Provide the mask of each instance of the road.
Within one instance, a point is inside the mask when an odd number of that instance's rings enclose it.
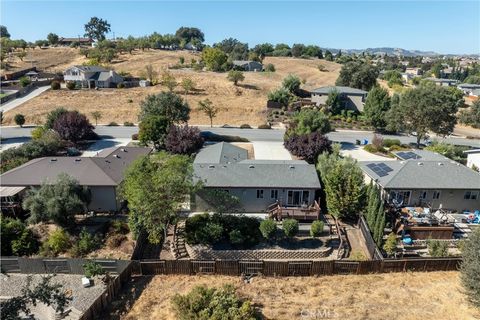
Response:
[[[205,132],[209,131],[215,134],[223,135],[238,136],[245,138],[251,141],[283,141],[283,137],[285,130],[281,129],[250,129],[228,128],[199,126],[199,128]],[[126,127],[120,126],[116,127],[102,126],[99,125],[95,130],[96,133],[104,138],[113,139],[122,139],[131,138],[132,134],[138,132],[138,127]],[[355,143],[357,139],[361,140],[366,139],[371,141],[373,137],[373,132],[342,130],[329,133],[328,136],[332,141],[338,142]],[[16,138],[16,140],[30,138],[32,127],[18,128],[20,127],[2,127],[0,133],[2,139],[8,140],[1,143],[9,143],[8,139]],[[469,139],[452,136],[447,138],[443,138],[439,137],[435,139],[449,143],[459,145],[465,145],[480,148],[480,140]],[[403,143],[407,144],[416,142],[416,138],[412,136],[398,135],[383,135],[383,139],[398,139]]]
[[[19,106],[29,100],[39,95],[44,92],[50,88],[50,86],[41,86],[43,87],[39,87],[32,91],[28,94],[22,97],[13,100],[1,105],[0,107],[0,111],[4,112],[4,113],[13,109]]]

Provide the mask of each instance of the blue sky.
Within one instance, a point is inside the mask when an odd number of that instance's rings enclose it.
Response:
[[[143,35],[156,31],[160,33],[174,33],[179,26],[197,26],[206,34],[206,42],[210,44],[228,37],[234,37],[253,46],[258,43],[272,42],[315,44],[324,47],[339,48],[398,47],[406,49],[431,50],[440,53],[480,53],[480,1],[391,1],[309,1],[305,2],[295,1],[212,1],[208,2],[198,1],[189,2],[185,1],[169,2],[161,1],[34,1],[1,0],[1,24],[6,25],[13,38],[22,38],[30,41],[45,38],[50,31],[62,36],[73,37],[84,34],[83,25],[94,15],[109,21],[116,36]]]

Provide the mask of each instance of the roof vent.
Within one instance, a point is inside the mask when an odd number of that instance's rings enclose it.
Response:
[[[249,168],[255,168],[255,166],[253,165],[249,165]]]
[[[216,167],[213,165],[209,165],[209,169],[214,169]]]
[[[119,149],[123,152],[127,152],[125,148],[123,148]]]
[[[295,166],[294,165],[290,165],[289,168],[290,169],[295,169]]]
[[[109,160],[105,160],[106,163],[110,163],[110,161]]]
[[[438,166],[443,166],[444,164],[442,162],[438,162]]]
[[[114,154],[113,157],[118,158],[120,158],[120,156],[116,154]]]
[[[418,166],[422,166],[425,164],[422,162],[418,162],[418,164],[417,162]]]
[[[77,158],[76,157],[75,162],[80,162],[81,160],[81,158]]]
[[[51,160],[50,158],[50,162],[55,162],[58,160],[56,158],[52,158]]]

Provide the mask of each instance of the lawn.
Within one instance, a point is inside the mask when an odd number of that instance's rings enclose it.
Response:
[[[249,124],[253,126],[260,125],[266,121],[266,103],[268,93],[281,85],[282,79],[290,73],[298,75],[305,83],[301,86],[307,90],[322,86],[333,85],[338,76],[341,65],[335,63],[316,59],[300,59],[281,57],[266,57],[264,64],[273,63],[278,71],[271,73],[245,72],[245,80],[236,87],[226,79],[226,73],[208,72],[196,72],[190,69],[169,69],[179,83],[183,78],[190,77],[196,84],[196,92],[185,97],[192,108],[190,124],[209,124],[209,119],[201,112],[197,110],[198,101],[208,98],[220,109],[214,121],[215,125],[229,124],[234,125]],[[47,113],[59,106],[76,109],[88,116],[94,111],[101,111],[103,116],[99,123],[107,123],[114,121],[121,124],[126,121],[138,122],[139,103],[149,94],[157,93],[167,88],[159,85],[154,87],[144,88],[69,91],[65,89],[57,91],[48,91],[5,114],[4,124],[12,124],[14,114],[19,113],[26,115],[27,123],[42,123]],[[126,54],[122,55],[110,65],[118,72],[127,72],[135,76],[141,76],[147,65],[152,65],[159,74],[168,68],[178,63],[180,57],[184,57],[187,64],[192,58],[199,60],[200,56],[184,51],[171,51],[149,50],[144,52],[136,50],[132,55]],[[31,59],[41,61],[41,65],[52,69],[61,70],[69,65],[82,63],[84,60],[75,49],[67,49],[54,48],[44,50],[28,51]],[[53,58],[55,52],[66,55],[57,63]],[[320,72],[317,67],[319,63],[324,64],[329,72]],[[184,96],[181,87],[176,87],[175,92]]]
[[[196,285],[219,286],[229,283],[233,284],[241,296],[250,299],[262,313],[266,319],[320,319],[319,314],[328,314],[331,319],[374,319],[420,320],[478,319],[480,312],[469,305],[460,285],[458,272],[433,272],[429,273],[400,273],[369,275],[330,276],[320,277],[254,278],[251,283],[245,283],[238,277],[216,276],[185,276],[175,275],[154,277],[123,319],[176,319],[170,304],[170,298],[177,293],[184,294]]]

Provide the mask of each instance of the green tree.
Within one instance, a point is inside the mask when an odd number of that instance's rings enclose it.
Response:
[[[156,115],[150,115],[143,118],[139,125],[139,133],[138,137],[140,141],[143,145],[147,145],[151,142],[158,151],[163,145],[170,126],[170,122],[165,117]]]
[[[266,219],[261,221],[259,228],[262,235],[265,239],[270,240],[274,237],[277,230],[277,226],[275,222],[271,219]]]
[[[417,144],[419,145],[421,140],[426,136],[430,130],[438,134],[447,135],[451,133],[456,123],[456,113],[458,109],[459,101],[449,90],[443,87],[432,85],[422,85],[418,87],[408,90],[402,95],[398,104],[392,101],[392,105],[387,117],[389,124],[388,126],[397,130],[417,133]]]
[[[161,243],[162,237],[166,237],[166,232],[169,224],[175,223],[177,219],[177,213],[182,203],[186,201],[186,196],[192,194],[198,189],[198,185],[193,183],[193,169],[190,157],[181,155],[170,155],[165,152],[160,152],[150,156],[145,156],[133,162],[126,172],[124,181],[122,185],[122,193],[128,202],[128,206],[130,210],[129,219],[129,225],[131,230],[137,237],[141,230],[145,230],[151,243]]]
[[[200,29],[192,27],[181,27],[176,31],[175,35],[178,39],[182,39],[185,40],[185,43],[191,43],[195,40],[197,40],[201,43],[204,42],[204,34]]]
[[[470,301],[478,308],[480,308],[480,228],[475,228],[475,230],[471,233],[466,241],[462,251],[463,260],[460,271],[461,271],[461,280],[464,288],[465,288]]]
[[[18,126],[23,127],[23,124],[24,126],[26,119],[25,121],[25,116],[22,114],[16,114],[14,117],[14,121]]]
[[[154,115],[163,117],[167,120],[169,124],[178,124],[186,122],[189,120],[190,107],[181,97],[174,93],[170,92],[162,92],[156,95],[148,95],[140,105],[141,108],[139,118],[141,122],[146,116]]]
[[[240,82],[244,80],[245,78],[243,74],[243,72],[236,70],[231,70],[228,72],[227,79],[232,82],[233,82],[235,86]]]
[[[387,124],[387,113],[390,108],[390,98],[387,90],[384,89],[379,86],[375,86],[369,93],[366,100],[364,108],[365,115],[368,120],[369,124],[373,126],[377,130],[382,130],[386,128]]]
[[[286,237],[291,238],[292,238],[298,233],[299,227],[298,221],[294,219],[286,219],[282,221],[282,228]]]
[[[174,75],[167,71],[166,71],[162,74],[161,81],[162,85],[166,86],[169,90],[170,92],[174,92],[173,91],[178,84],[174,76]]]
[[[346,62],[348,63],[343,64],[338,78],[336,81],[336,86],[344,86],[351,87],[367,91],[369,91],[377,82],[376,80],[379,74],[378,70],[375,66],[359,61]]]
[[[480,128],[480,100],[477,100],[468,108],[460,111],[459,115],[459,119],[458,119],[460,123],[471,126],[474,128]]]
[[[397,246],[397,239],[396,234],[392,232],[388,236],[383,247],[388,256],[392,256],[395,254]]]
[[[198,109],[203,112],[205,113],[205,114],[210,120],[211,127],[213,127],[213,118],[215,118],[219,110],[213,104],[209,99],[204,99],[206,100],[200,100],[198,103]]]
[[[99,125],[98,124],[98,119],[99,121],[102,117],[102,113],[99,111],[95,111],[91,112],[92,119],[93,118],[95,121],[95,126]]]
[[[320,220],[316,220],[312,222],[312,223],[310,231],[310,236],[313,237],[318,237],[323,233],[324,227],[324,222]]]
[[[90,199],[90,193],[88,188],[79,185],[77,181],[64,173],[60,173],[53,184],[47,183],[43,183],[41,187],[28,190],[26,195],[22,204],[23,209],[30,211],[29,223],[37,223],[43,221],[52,221],[61,226],[72,226],[74,223],[74,215],[85,212]]]
[[[342,110],[343,106],[342,99],[340,93],[335,89],[333,89],[329,91],[327,99],[325,103],[327,107],[328,110],[334,114],[339,114]]]
[[[283,105],[284,106],[288,106],[289,102],[291,101],[293,97],[292,96],[288,90],[282,87],[268,93],[268,100],[271,101],[277,102]]]
[[[53,125],[56,120],[62,115],[68,112],[68,111],[66,108],[62,107],[58,107],[47,114],[46,119],[44,126],[47,129],[53,129]]]
[[[180,84],[183,89],[185,93],[185,99],[189,92],[190,92],[195,89],[195,83],[191,78],[187,77],[185,78],[183,78]]]
[[[29,85],[31,82],[29,78],[24,76],[19,79],[19,84],[22,86],[20,87],[25,87]]]
[[[153,67],[151,64],[145,66],[145,74],[146,78],[152,82],[154,85],[157,81],[158,79],[158,73]]]
[[[52,45],[52,46],[57,44],[59,40],[59,38],[57,34],[53,33],[49,33],[47,36],[47,39],[50,45]]]
[[[107,21],[97,17],[92,17],[88,23],[84,25],[85,31],[85,32],[84,36],[94,40],[101,41],[105,40],[105,34],[111,31],[110,25]]]
[[[325,53],[325,60],[329,61],[333,61],[333,54],[328,50],[326,50]]]
[[[380,203],[377,209],[374,233],[374,239],[378,247],[382,247],[383,239],[385,224],[385,215],[383,201],[380,200]]]
[[[11,36],[7,29],[7,27],[3,25],[0,25],[0,37],[3,38],[8,38],[8,40]]]
[[[294,114],[291,120],[289,128],[286,133],[286,136],[296,135],[300,135],[309,134],[315,132],[320,132],[321,134],[325,134],[331,131],[331,126],[327,115],[321,111],[314,109],[309,109],[305,108],[300,111]]]
[[[297,76],[293,74],[289,74],[283,79],[282,83],[282,87],[289,91],[290,93],[295,94],[298,90],[300,88],[301,82],[300,78]]]
[[[325,192],[328,212],[337,218],[341,219],[346,218],[354,218],[359,214],[363,206],[365,189],[362,171],[351,157],[340,158],[338,152],[335,151],[331,154],[325,153],[319,156],[317,168],[321,177],[322,186]]]
[[[218,48],[205,48],[202,52],[202,59],[204,62],[207,68],[208,69],[212,71],[222,71],[224,70],[224,66],[226,63],[228,58],[225,52]]]

